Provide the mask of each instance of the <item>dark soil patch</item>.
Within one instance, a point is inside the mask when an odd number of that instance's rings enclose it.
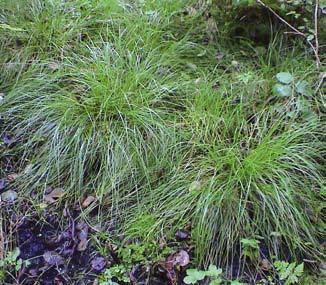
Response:
[[[27,285],[38,284],[50,285],[73,284],[77,284],[78,276],[82,274],[83,284],[92,284],[97,274],[91,267],[91,261],[97,254],[93,247],[89,246],[82,251],[77,249],[78,245],[80,241],[77,236],[78,231],[74,229],[74,225],[70,224],[65,230],[59,230],[60,226],[56,218],[52,216],[48,216],[45,220],[32,219],[24,218],[17,227],[17,244],[20,250],[20,258],[29,262],[20,272],[18,278],[19,284]],[[11,280],[7,280],[9,283]]]

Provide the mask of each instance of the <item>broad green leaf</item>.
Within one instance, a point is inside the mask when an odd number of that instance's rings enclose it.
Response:
[[[298,82],[297,82],[295,86],[296,90],[296,92],[302,95],[307,96],[311,96],[312,94],[310,89],[309,91],[309,83],[307,81],[303,80]]]
[[[286,85],[279,84],[275,84],[273,88],[273,93],[276,95],[278,95],[283,97],[287,97],[291,96],[292,92],[292,88],[290,86]]]
[[[301,276],[303,274],[304,268],[304,263],[299,264],[295,269],[294,272],[297,276]]]
[[[186,271],[187,275],[184,280],[186,284],[194,284],[196,282],[204,279],[206,275],[206,272],[204,271],[199,270],[195,269],[189,269]],[[189,282],[191,283],[186,283]]]
[[[191,276],[186,276],[183,281],[185,282],[183,283],[190,284],[194,284],[198,281],[196,279]]]
[[[290,73],[286,72],[281,72],[276,75],[276,76],[279,82],[280,82],[284,84],[289,84],[293,81],[293,77]]]
[[[207,271],[206,275],[212,277],[217,277],[222,273],[222,269],[219,268],[219,269],[214,265],[210,265]]]
[[[222,279],[220,278],[215,279],[211,280],[209,284],[212,285],[220,285],[222,283]]]

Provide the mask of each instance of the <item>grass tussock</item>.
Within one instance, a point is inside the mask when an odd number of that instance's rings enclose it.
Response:
[[[325,184],[323,169],[325,153],[323,130],[324,120],[319,93],[306,98],[295,93],[289,98],[279,98],[272,92],[276,72],[287,71],[312,84],[316,77],[313,63],[307,55],[302,55],[298,46],[288,47],[279,33],[268,46],[253,51],[251,44],[240,50],[225,39],[226,47],[219,42],[217,28],[204,12],[205,6],[192,5],[191,1],[81,1],[10,1],[2,0],[0,35],[0,50],[3,55],[0,64],[0,91],[5,92],[5,98],[0,106],[3,133],[10,133],[20,154],[22,171],[16,184],[22,193],[40,196],[47,187],[62,187],[73,202],[86,192],[95,192],[103,209],[102,216],[118,220],[127,240],[159,240],[163,235],[169,237],[178,229],[190,226],[195,249],[196,263],[207,266],[211,263],[228,268],[237,260],[247,263],[242,254],[241,239],[250,238],[259,240],[262,246],[268,249],[266,255],[284,259],[319,258],[320,225],[321,208],[317,206]],[[303,99],[306,108],[298,108]]]

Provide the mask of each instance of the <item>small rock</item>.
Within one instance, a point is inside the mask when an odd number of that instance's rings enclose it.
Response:
[[[17,192],[12,190],[9,190],[7,191],[3,193],[2,192],[1,198],[4,202],[11,203],[13,203],[18,197],[18,196]]]

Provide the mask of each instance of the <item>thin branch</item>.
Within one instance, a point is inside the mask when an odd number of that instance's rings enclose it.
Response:
[[[317,68],[319,69],[321,64],[318,52],[319,48],[319,44],[317,36],[318,36],[318,31],[317,33],[318,25],[318,18],[319,0],[316,0],[315,15],[315,29],[314,33],[316,45],[315,47],[308,38],[306,34],[300,31],[288,22],[270,7],[260,0],[256,0],[257,2],[258,3],[267,9],[278,19],[287,26],[293,31],[292,33],[303,37],[307,42],[312,49],[315,55]]]
[[[318,70],[320,67],[320,60],[318,54],[319,56],[319,48],[318,31],[318,16],[319,4],[319,0],[316,0],[315,9],[314,21],[314,25],[315,43],[315,49],[316,53],[315,53],[318,57],[317,64]]]

